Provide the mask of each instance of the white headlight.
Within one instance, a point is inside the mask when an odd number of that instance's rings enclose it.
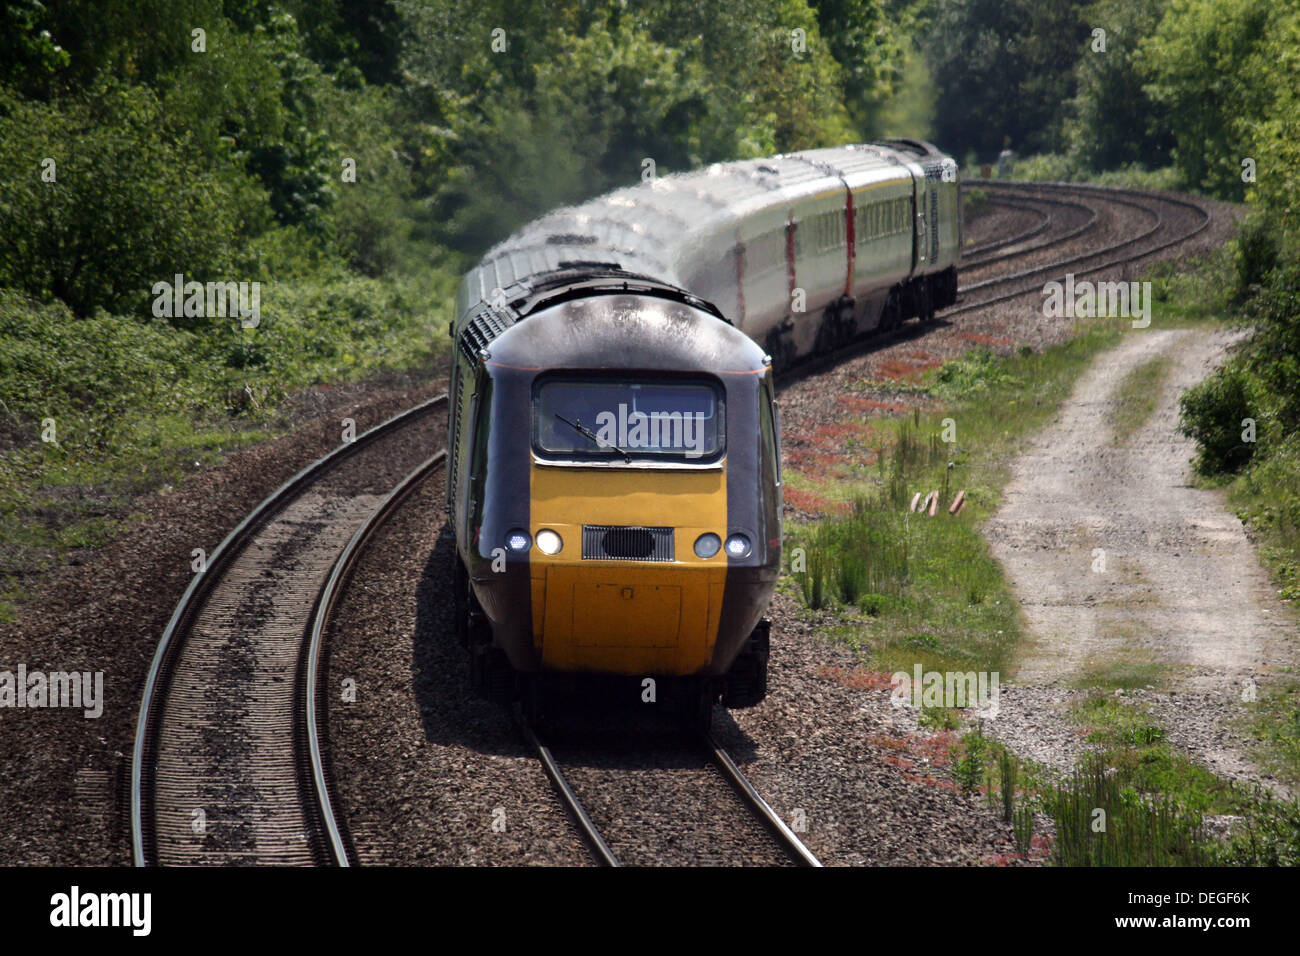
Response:
[[[537,547],[544,553],[548,555],[553,555],[558,553],[562,550],[563,544],[562,540],[559,534],[549,529],[545,529],[538,531],[535,539]]]
[[[725,543],[725,550],[729,556],[738,558],[747,556],[750,552],[751,548],[751,544],[748,538],[743,534],[737,533],[730,536]]]

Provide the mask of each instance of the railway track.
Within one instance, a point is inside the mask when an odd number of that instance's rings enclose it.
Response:
[[[413,487],[442,464],[444,452],[426,456],[432,426],[444,416],[448,398],[444,394],[403,412],[306,467],[268,497],[214,550],[177,605],[157,649],[142,698],[132,762],[130,806],[134,862],[138,865],[349,864],[351,855],[344,826],[336,817],[325,749],[320,734],[326,703],[321,684],[327,623],[336,600],[368,538]]]
[[[1099,219],[1099,211],[1093,206],[1065,199],[1043,198],[1030,203],[1019,203],[1003,200],[993,200],[999,205],[1031,211],[1041,216],[1040,222],[1028,230],[963,250],[961,261],[962,270],[982,269],[995,263],[1022,256],[1040,249],[1061,245],[1095,227]],[[1028,240],[1044,234],[1038,242],[1028,244]],[[1068,217],[1061,214],[1068,210],[1072,215]],[[1077,224],[1068,220],[1079,219]]]
[[[745,776],[728,752],[709,734],[702,734],[693,745],[694,749],[705,756],[754,821],[767,833],[775,850],[793,864],[808,867],[821,867],[821,863],[763,798],[759,792]],[[596,863],[603,866],[621,866],[621,862],[600,828],[595,822],[549,747],[538,737],[534,729],[525,722],[521,727],[526,740],[538,758],[562,805]]]
[[[974,261],[992,252],[1010,245],[1028,240],[1047,230],[1052,222],[1051,214],[1041,209],[1038,205],[1006,199],[989,199],[989,205],[993,207],[1027,212],[1037,217],[1037,221],[1033,226],[1019,232],[1005,234],[996,239],[966,247],[962,252],[962,262]]]
[[[1073,184],[1021,183],[999,183],[990,180],[987,184],[997,191],[1055,202],[1072,195],[1094,203],[1108,203],[1135,210],[1152,220],[1147,228],[1135,235],[1125,235],[1098,248],[1090,248],[1028,268],[959,286],[957,306],[944,311],[944,317],[1006,301],[1032,291],[1039,291],[1045,282],[1061,278],[1067,273],[1084,276],[1131,263],[1155,254],[1192,238],[1208,227],[1211,217],[1202,207],[1177,197],[1136,190]],[[1087,225],[1036,247],[1033,251],[1061,246],[1096,227],[1098,217],[1093,216]],[[985,292],[970,302],[971,293]]]

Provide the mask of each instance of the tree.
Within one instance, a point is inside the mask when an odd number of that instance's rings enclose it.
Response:
[[[190,144],[167,139],[159,102],[148,90],[137,88],[125,90],[110,89],[87,99],[67,103],[21,104],[0,121],[0,284],[43,299],[58,298],[83,317],[97,309],[142,313],[152,284],[182,271],[190,279],[216,278],[228,266],[232,248],[238,244],[239,209],[249,198],[238,182],[205,169]]]
[[[1008,144],[1017,149],[1031,151],[1060,147],[1066,102],[1074,95],[1074,65],[1085,49],[1089,33],[1081,13],[1083,3],[1072,1],[1044,4],[1036,0],[935,0],[922,45],[934,79],[937,97],[936,138],[947,149],[960,155],[971,149],[988,158]]]
[[[1251,141],[1252,122],[1267,116],[1276,91],[1260,78],[1269,76],[1273,67],[1265,55],[1265,42],[1276,7],[1270,0],[1172,0],[1157,29],[1140,44],[1140,55],[1147,60],[1150,79],[1144,91],[1162,109],[1175,143],[1172,160],[1188,184],[1223,198],[1241,200],[1245,195],[1241,164],[1245,145]]]
[[[1104,29],[1105,51],[1093,51],[1091,44],[1078,63],[1074,115],[1067,128],[1072,152],[1089,168],[1097,170],[1116,169],[1129,163],[1153,167],[1168,165],[1174,138],[1168,130],[1164,108],[1150,97],[1144,88],[1149,76],[1139,47],[1143,38],[1156,30],[1168,0],[1101,0],[1086,10],[1086,24],[1092,29]]]

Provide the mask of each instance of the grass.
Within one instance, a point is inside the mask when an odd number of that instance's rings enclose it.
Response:
[[[1035,430],[1048,422],[1094,357],[1121,338],[1117,323],[1094,322],[1065,344],[1038,353],[1023,349],[1006,358],[980,347],[930,373],[921,386],[934,407],[906,418],[873,422],[875,466],[856,479],[819,483],[805,476],[793,484],[817,495],[842,513],[838,516],[792,528],[788,547],[797,595],[813,610],[838,609],[844,618],[838,632],[848,642],[867,651],[882,668],[910,671],[919,662],[925,670],[1007,672],[1022,634],[1018,603],[980,532],[980,525],[996,509],[1008,462]],[[913,495],[938,492],[942,505],[934,518],[908,511]],[[967,501],[959,515],[949,515],[948,506],[962,489]],[[951,717],[935,715],[947,726]]]
[[[1295,788],[1300,788],[1300,680],[1295,679],[1292,668],[1287,668],[1288,673],[1272,686],[1257,691],[1257,699],[1247,704],[1248,716],[1244,722],[1244,728],[1258,744],[1257,757],[1264,767]]]
[[[1171,795],[1146,793],[1135,784],[1133,774],[1125,768],[1112,768],[1104,757],[1091,755],[1068,778],[1050,792],[1044,802],[1053,819],[1055,830],[1052,860],[1056,865],[1079,866],[1200,866],[1211,862],[1211,849],[1200,812],[1190,811]]]
[[[1126,443],[1147,423],[1159,403],[1160,394],[1173,366],[1172,360],[1167,357],[1160,356],[1143,363],[1132,370],[1123,378],[1115,393],[1119,410],[1112,422],[1114,440],[1118,444]]]
[[[1300,802],[1281,800],[1260,787],[1240,787],[1225,783],[1172,749],[1165,740],[1164,731],[1133,703],[1095,694],[1080,706],[1093,731],[1089,739],[1101,748],[1088,754],[1074,771],[1061,777],[1034,763],[1021,760],[997,740],[984,737],[978,724],[954,744],[948,769],[959,789],[970,796],[983,790],[989,808],[999,811],[1003,823],[1010,825],[1019,856],[1043,859],[1041,847],[1033,842],[1039,817],[1050,818],[1054,836],[1044,862],[1059,866],[1294,866],[1300,863]],[[1233,815],[1237,822],[1225,840],[1212,836],[1208,824],[1212,813]]]
[[[427,367],[446,346],[444,313],[455,280],[448,268],[436,267],[420,277],[357,278],[342,271],[265,283],[260,326],[241,331],[237,322],[207,321],[190,329],[136,316],[97,315],[78,319],[60,305],[41,305],[0,289],[0,517],[0,621],[14,620],[36,577],[87,549],[99,548],[119,535],[137,497],[178,483],[198,467],[211,465],[233,450],[283,433],[289,422],[280,410],[293,391],[324,383],[358,381],[396,370]],[[51,421],[54,441],[41,440]]]
[[[1248,527],[1265,565],[1273,575],[1278,587],[1279,597],[1287,601],[1300,600],[1300,433],[1288,437],[1265,457],[1251,463],[1241,474],[1231,479],[1227,486],[1228,503]]]
[[[20,568],[24,579],[69,559],[74,552],[101,547],[116,538],[137,496],[180,483],[197,469],[217,463],[225,453],[270,438],[273,431],[266,428],[205,426],[179,415],[162,415],[137,422],[120,444],[118,454],[101,456],[66,452],[56,447],[41,446],[14,454],[0,474],[0,512],[5,518],[0,544],[6,568]],[[0,620],[13,620],[24,592],[13,574],[0,598]]]
[[[1073,703],[1070,716],[1086,730],[1086,742],[1094,747],[1107,766],[1124,773],[1131,786],[1146,795],[1160,794],[1174,796],[1184,805],[1199,812],[1231,813],[1240,810],[1241,806],[1229,785],[1202,767],[1194,763],[1169,743],[1166,732],[1150,714],[1140,699],[1095,690]]]
[[[1148,688],[1159,689],[1165,684],[1169,668],[1168,664],[1159,660],[1151,653],[1138,648],[1123,646],[1114,651],[1106,660],[1093,662],[1085,671],[1084,675],[1073,683],[1078,689],[1091,689],[1128,691]]]

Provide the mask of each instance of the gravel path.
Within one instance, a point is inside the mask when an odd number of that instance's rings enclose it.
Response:
[[[1234,338],[1230,333],[1181,330],[1146,330],[1130,333],[1122,344],[1096,361],[1054,421],[1015,464],[1002,507],[985,528],[993,549],[1019,593],[1034,640],[1021,659],[1014,684],[1004,687],[995,731],[1024,755],[1063,768],[1079,756],[1078,732],[1059,715],[1082,692],[1072,685],[1100,665],[1127,662],[1160,664],[1169,684],[1158,693],[1143,688],[1137,694],[1175,742],[1219,775],[1238,780],[1277,783],[1250,764],[1245,740],[1228,726],[1230,717],[1242,714],[1242,689],[1296,660],[1295,622],[1272,588],[1240,521],[1227,509],[1221,493],[1193,488],[1188,482],[1193,443],[1176,434],[1179,395],[1219,365]],[[1117,389],[1127,372],[1159,356],[1174,361],[1151,416],[1135,435],[1117,442],[1111,425],[1118,411]]]

